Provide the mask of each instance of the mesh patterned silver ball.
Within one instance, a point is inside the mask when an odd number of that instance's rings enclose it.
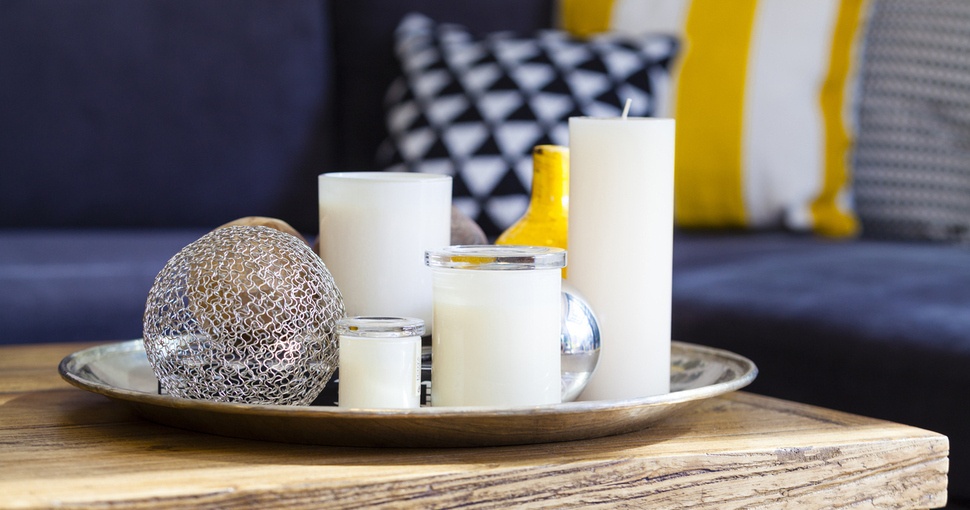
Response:
[[[169,260],[157,276],[148,296],[144,318],[144,342],[147,355],[163,390],[174,397],[253,404],[307,405],[322,391],[337,366],[336,321],[344,315],[343,299],[323,261],[302,241],[289,234],[262,226],[232,226],[215,230],[187,246]]]

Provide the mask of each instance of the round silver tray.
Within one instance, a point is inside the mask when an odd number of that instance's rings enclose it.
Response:
[[[573,402],[551,405],[508,408],[432,407],[404,410],[349,409],[332,406],[289,406],[236,404],[184,399],[157,394],[157,381],[147,359],[141,339],[83,349],[64,358],[59,365],[60,376],[75,386],[125,403],[146,419],[170,426],[218,435],[281,442],[342,446],[392,447],[458,447],[529,444],[596,438],[640,430],[699,401],[743,388],[755,379],[758,369],[750,360],[730,352],[681,342],[672,342],[671,363],[671,393],[658,396],[619,400]]]

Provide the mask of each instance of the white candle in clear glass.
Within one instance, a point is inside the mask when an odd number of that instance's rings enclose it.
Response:
[[[568,230],[570,257],[568,281],[581,291],[598,317],[601,334],[601,349],[598,367],[581,396],[581,400],[625,399],[669,393],[671,288],[673,229],[674,120],[654,118],[570,118],[570,220]]]
[[[431,277],[423,261],[425,251],[450,245],[452,177],[429,174],[382,172],[323,173],[319,178],[320,254],[342,295],[347,314],[353,316],[399,316],[420,318],[430,325],[432,304]]]
[[[432,369],[431,400],[433,406],[483,406],[506,407],[560,403],[561,399],[561,269],[565,264],[565,251],[557,248],[508,246],[457,246],[427,253],[426,259],[433,272],[434,292],[434,325],[432,333]]]
[[[338,406],[350,408],[417,408],[420,404],[421,337],[424,333],[424,323],[421,319],[396,317],[352,317],[339,320],[337,327],[339,350],[339,367]]]

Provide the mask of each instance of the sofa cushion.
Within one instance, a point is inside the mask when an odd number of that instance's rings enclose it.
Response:
[[[729,2],[677,0],[616,0],[605,2],[560,0],[566,27],[589,33],[591,20],[607,24],[599,28],[627,34],[666,32],[683,35],[684,49],[676,73],[671,112],[677,120],[675,219],[684,227],[718,227],[785,228],[837,236],[851,236],[857,232],[857,221],[851,206],[851,184],[848,167],[851,145],[849,112],[853,104],[855,43],[864,31],[866,12],[864,0],[750,0]]]
[[[527,206],[532,177],[532,148],[540,144],[568,145],[568,117],[579,116],[620,116],[626,99],[632,99],[629,115],[651,117],[666,88],[668,68],[678,44],[672,36],[656,35],[628,38],[604,36],[585,41],[577,40],[560,31],[545,30],[531,37],[517,37],[505,31],[477,39],[463,27],[451,24],[440,25],[418,13],[403,20],[397,32],[397,51],[404,74],[390,88],[387,98],[387,121],[390,137],[387,152],[388,170],[439,173],[454,176],[454,204],[478,222],[489,236],[496,236],[518,219]]]
[[[169,259],[185,246],[204,234],[205,230],[39,230],[0,230],[0,309],[0,344],[19,343],[122,340],[142,337],[141,319],[149,292],[155,277]]]
[[[970,1],[932,0],[916,3],[904,0],[880,0],[875,6],[866,39],[857,145],[855,157],[855,198],[864,236],[893,239],[970,242],[970,65]]]

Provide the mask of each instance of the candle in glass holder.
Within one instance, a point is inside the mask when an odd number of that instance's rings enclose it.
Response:
[[[431,396],[432,406],[484,406],[507,407],[561,403],[561,269],[565,266],[566,252],[559,248],[510,246],[454,246],[426,253],[426,263],[432,268],[434,315],[432,334],[432,375]]]
[[[570,214],[568,232],[570,253],[569,282],[581,291],[597,315],[601,334],[601,349],[598,367],[581,395],[580,400],[600,400],[634,398],[669,393],[673,221],[674,123],[672,119],[646,118],[580,118],[569,118],[570,142]]]
[[[421,383],[421,337],[424,333],[424,321],[414,318],[390,317],[352,317],[342,319],[336,324],[339,341],[339,372],[338,403],[340,407],[357,408],[416,408],[420,406]]]

